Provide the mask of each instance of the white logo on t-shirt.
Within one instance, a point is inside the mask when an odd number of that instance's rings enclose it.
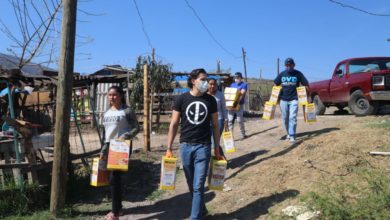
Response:
[[[200,124],[204,122],[208,114],[208,111],[206,105],[202,102],[198,101],[194,101],[196,102],[193,102],[187,106],[186,111],[187,120],[192,124],[196,125]]]

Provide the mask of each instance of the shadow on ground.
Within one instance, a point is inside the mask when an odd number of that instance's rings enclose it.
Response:
[[[191,197],[190,193],[184,193],[171,198],[159,201],[154,204],[146,206],[130,208],[124,210],[124,214],[129,214],[127,215],[136,214],[142,214],[157,213],[144,218],[139,218],[144,220],[149,219],[185,219],[190,216],[191,208]],[[209,191],[205,193],[205,201],[206,203],[210,201],[215,197],[215,193],[213,191]]]
[[[304,140],[307,140],[325,133],[328,133],[333,131],[340,130],[339,128],[327,128],[318,130],[315,131],[305,132],[297,134],[297,137],[302,138],[296,142],[288,147],[274,154],[267,157],[262,158],[258,160],[243,164],[237,171],[233,173],[228,177],[225,180],[233,178],[239,174],[241,172],[246,169],[250,167],[258,164],[269,159],[284,155],[300,145]]]
[[[287,199],[295,197],[300,194],[298,190],[291,189],[280,193],[277,193],[267,197],[260,198],[233,212],[229,213],[217,214],[207,217],[206,219],[220,220],[233,219],[244,219],[249,220],[256,219],[262,215],[268,214],[268,209],[278,203],[282,202]]]
[[[123,201],[136,202],[144,201],[158,189],[161,165],[153,161],[159,161],[154,158],[146,158],[145,153],[132,154],[132,158],[129,163],[129,171],[123,173],[122,177]],[[111,207],[111,195],[109,186],[97,187],[93,187],[89,185],[89,175],[86,178],[75,180],[74,179],[69,188],[67,198],[70,204],[73,204],[77,206],[83,206],[82,211],[76,208],[76,210],[72,210],[72,216],[97,216],[105,215]]]

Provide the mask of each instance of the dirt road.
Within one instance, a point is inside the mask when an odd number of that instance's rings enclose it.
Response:
[[[390,142],[389,135],[378,132],[374,129],[368,128],[363,130],[365,124],[371,121],[390,120],[389,115],[380,116],[358,117],[351,115],[333,115],[333,109],[327,111],[327,115],[318,117],[318,122],[309,124],[303,122],[301,111],[298,117],[297,140],[294,145],[283,139],[286,134],[281,124],[279,109],[274,120],[266,121],[259,118],[247,118],[246,125],[248,138],[236,141],[237,152],[226,155],[229,159],[226,185],[232,190],[228,191],[206,191],[206,205],[210,213],[207,219],[273,219],[281,214],[281,209],[289,205],[298,203],[298,197],[317,188],[320,183],[331,184],[340,176],[348,177],[348,167],[362,164],[362,155],[375,146],[383,146]],[[175,191],[170,191],[160,194],[156,194],[155,198],[138,200],[130,199],[124,202],[124,215],[119,219],[185,219],[189,217],[191,201],[182,171],[180,169]],[[164,145],[167,141],[160,137],[161,143],[156,143],[153,150],[162,154],[165,149],[157,146]],[[370,132],[376,135],[374,139],[362,138]],[[239,137],[238,125],[234,132],[235,136]],[[383,163],[375,159],[372,163]],[[365,158],[366,162],[373,159]]]

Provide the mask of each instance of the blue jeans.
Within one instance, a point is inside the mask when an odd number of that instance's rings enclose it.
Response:
[[[242,136],[245,136],[245,131],[244,118],[243,113],[244,115],[244,104],[241,104],[239,110],[237,111],[228,110],[228,123],[229,129],[233,134],[233,122],[234,114],[236,114],[236,118],[238,123],[240,127],[240,131]]]
[[[180,146],[180,154],[183,166],[183,168],[186,178],[188,187],[192,197],[191,220],[200,219],[202,218],[202,213],[205,207],[204,194],[204,188],[205,183],[210,160],[211,156],[211,150],[209,146],[203,144],[181,143]]]
[[[283,125],[289,136],[295,138],[296,132],[297,122],[298,104],[298,100],[286,101],[281,100],[280,103],[280,108],[282,115]]]

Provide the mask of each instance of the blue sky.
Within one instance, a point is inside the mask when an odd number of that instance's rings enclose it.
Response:
[[[261,68],[263,78],[274,79],[277,70],[276,61],[279,56],[282,65],[285,57],[293,57],[297,63],[296,68],[304,73],[311,82],[329,78],[337,62],[350,57],[379,56],[390,56],[390,44],[387,40],[390,36],[390,16],[374,16],[335,4],[328,0],[235,0],[188,0],[217,40],[229,53],[220,48],[207,33],[184,0],[136,0],[152,45],[156,50],[157,58],[164,62],[173,64],[173,71],[190,71],[195,68],[202,67],[209,71],[216,71],[216,61],[220,59],[222,69],[230,69],[233,73],[237,71],[243,72],[243,65],[241,48],[244,47],[247,52],[247,68],[249,77],[259,77]],[[79,1],[78,8],[104,16],[88,16],[80,11],[78,15],[77,34],[81,36],[89,36],[93,38],[92,43],[77,47],[76,54],[75,70],[82,73],[92,73],[106,64],[117,64],[134,68],[137,56],[150,54],[151,50],[142,28],[133,0],[94,0],[90,1]],[[388,0],[340,0],[338,1],[373,13],[390,14],[390,5]],[[2,0],[0,4],[0,19],[15,27],[12,10],[8,7],[8,1]],[[0,32],[0,52],[6,53],[6,48],[10,48],[11,42]],[[85,57],[85,53],[91,54]]]

